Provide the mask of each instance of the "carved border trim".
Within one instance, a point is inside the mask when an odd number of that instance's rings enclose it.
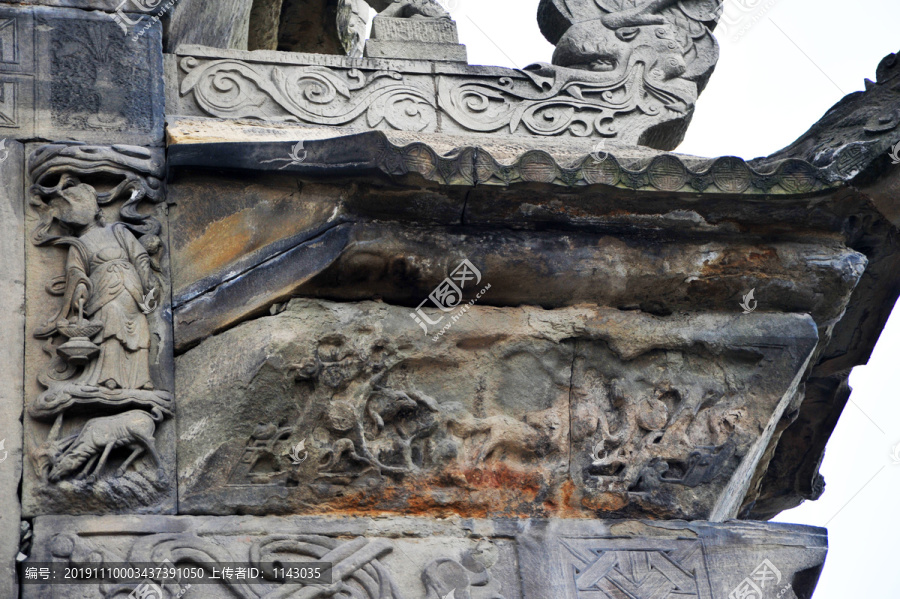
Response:
[[[651,158],[627,160],[608,152],[602,159],[588,154],[570,166],[565,166],[545,150],[530,150],[520,154],[512,164],[502,163],[481,147],[463,146],[443,155],[426,143],[420,142],[403,145],[393,144],[382,131],[303,142],[304,161],[290,160],[295,142],[242,142],[240,152],[235,152],[236,143],[178,144],[169,147],[170,166],[205,166],[307,174],[380,172],[399,177],[415,173],[427,180],[443,185],[460,186],[488,185],[507,186],[523,183],[540,183],[571,188],[595,186],[674,193],[746,195],[805,195],[839,187],[844,181],[833,164],[820,169],[803,160],[789,159],[774,164],[767,170],[759,170],[738,157],[723,157],[701,161],[687,161],[679,155],[663,153]]]

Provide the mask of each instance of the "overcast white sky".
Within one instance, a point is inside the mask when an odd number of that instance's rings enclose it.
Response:
[[[679,152],[707,156],[734,155],[749,158],[767,155],[789,144],[809,128],[824,112],[846,94],[863,89],[863,78],[874,78],[876,65],[888,53],[900,51],[900,1],[888,0],[726,0],[732,4],[725,13],[734,16],[746,14],[752,27],[742,36],[733,35],[740,27],[719,35],[722,50],[718,68],[698,104],[694,121]],[[900,464],[894,464],[890,452],[900,441],[900,405],[894,371],[900,359],[900,310],[895,310],[868,365],[857,368],[850,377],[854,392],[832,438],[821,470],[828,484],[823,498],[782,514],[777,520],[828,527],[831,549],[815,599],[900,599]],[[554,48],[542,38],[536,23],[537,0],[443,0],[458,21],[461,39],[468,47],[470,63],[522,67],[533,62],[549,62]],[[741,11],[738,1],[756,11]]]

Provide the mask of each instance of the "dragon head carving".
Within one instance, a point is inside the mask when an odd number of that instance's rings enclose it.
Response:
[[[661,82],[679,78],[697,83],[699,92],[704,87],[718,59],[718,45],[711,32],[721,12],[721,0],[542,0],[539,9],[538,20],[545,37],[557,46],[553,59],[554,65],[596,72],[608,72],[620,76],[630,65],[637,52],[648,71],[647,78]]]

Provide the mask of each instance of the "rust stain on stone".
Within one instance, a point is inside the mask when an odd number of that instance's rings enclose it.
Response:
[[[599,512],[616,512],[626,507],[629,503],[628,499],[621,494],[615,493],[601,493],[596,495],[582,497],[580,503],[585,508]]]
[[[254,249],[254,241],[258,236],[257,226],[242,212],[227,217],[210,225],[203,235],[190,242],[182,251],[181,264],[189,265],[191,272],[207,274],[224,267],[250,250]]]
[[[487,467],[446,472],[430,477],[408,477],[401,480],[381,479],[380,484],[343,491],[340,495],[321,499],[318,503],[306,503],[303,509],[298,506],[297,513],[364,516],[405,515],[409,516],[486,518],[497,517],[567,517],[582,518],[591,516],[566,505],[556,485],[549,483],[541,474],[512,468],[501,463]]]
[[[754,273],[765,273],[769,276],[780,273],[784,270],[777,251],[771,248],[757,248],[752,249],[746,248],[733,248],[723,249],[714,260],[704,262],[701,271],[701,276],[710,278],[726,276],[747,276]]]

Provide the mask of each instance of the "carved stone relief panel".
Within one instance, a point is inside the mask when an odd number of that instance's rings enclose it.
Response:
[[[247,118],[274,121],[297,121],[303,123],[371,129],[390,129],[412,131],[436,131],[438,123],[437,110],[431,76],[406,71],[404,64],[388,65],[385,61],[362,68],[336,57],[308,55],[313,59],[309,65],[266,64],[232,59],[210,59],[191,56],[177,57],[178,97],[182,98],[176,111],[230,118]]]
[[[32,149],[28,164],[31,187],[26,223],[31,235],[27,250],[27,320],[29,339],[26,345],[26,459],[23,499],[25,514],[64,513],[162,512],[175,510],[172,342],[166,239],[162,152],[133,146],[86,146],[78,144],[55,144]]]
[[[659,317],[599,308],[538,309],[465,307],[463,313],[446,314],[437,308],[416,310],[371,302],[338,304],[317,300],[294,300],[271,316],[251,321],[207,340],[178,357],[179,429],[179,506],[183,513],[415,513],[507,516],[620,514],[698,519],[708,517],[727,489],[747,483],[759,458],[754,449],[768,442],[770,422],[777,421],[818,335],[809,317],[782,315]],[[660,481],[646,474],[647,468],[659,472]],[[427,336],[425,323],[438,323]],[[489,285],[486,274],[477,288]]]
[[[636,316],[631,320],[636,326],[620,338],[607,338],[607,343],[578,342],[573,370],[571,479],[577,489],[574,498],[583,508],[601,513],[616,510],[637,514],[692,519],[713,519],[717,505],[727,503],[731,484],[745,490],[757,459],[753,448],[767,444],[771,431],[796,391],[796,383],[818,335],[807,320],[780,315],[778,329],[748,331],[742,323],[732,322],[719,327],[717,348],[692,340],[661,342],[662,329],[656,319]]]
[[[130,143],[146,145],[162,145],[164,98],[162,77],[161,26],[145,16],[133,15],[132,27],[119,26],[112,14],[64,8],[25,6],[0,6],[0,136],[22,139],[73,140],[102,143]]]
[[[41,517],[35,531],[40,540],[31,562],[52,563],[57,567],[89,565],[124,570],[130,564],[201,567],[205,572],[203,584],[168,581],[151,582],[161,599],[168,599],[184,595],[199,599],[260,599],[333,597],[341,599],[517,599],[521,596],[514,542],[510,534],[498,535],[492,522],[480,523],[477,530],[457,523],[415,519],[381,520],[331,520],[312,518],[156,517],[90,518]],[[87,596],[103,599],[125,599],[141,587],[142,582],[111,578],[93,584],[55,585],[25,584],[25,599],[52,596],[62,599]],[[330,584],[299,585],[280,573],[282,564],[331,563]],[[233,573],[238,568],[255,569],[258,574],[236,578]],[[233,572],[224,578],[225,567]]]
[[[33,17],[31,9],[22,9],[3,5],[0,9],[0,138],[27,139],[34,136],[34,74],[35,70]]]
[[[566,473],[571,345],[549,340],[527,339],[518,314],[507,321],[514,332],[501,331],[502,312],[488,330],[466,329],[458,348],[432,342],[413,321],[411,311],[373,303],[357,305],[299,301],[281,315],[257,321],[211,339],[177,359],[177,384],[183,421],[179,431],[180,510],[185,513],[311,513],[348,510],[357,513],[395,511],[418,513],[542,513],[558,493]]]
[[[683,136],[698,94],[696,82],[645,71],[644,64],[654,64],[659,58],[647,45],[633,49],[622,68],[612,73],[540,63],[523,69],[475,66],[446,62],[372,58],[360,59],[319,55],[255,56],[250,53],[188,46],[181,48],[166,70],[169,104],[174,115],[299,122],[303,124],[406,131],[535,138],[558,137],[574,139],[593,138],[670,150],[675,148]]]
[[[37,64],[36,104],[37,108],[37,135],[47,139],[75,139],[88,142],[105,143],[113,142],[146,145],[161,145],[163,140],[164,100],[162,81],[161,25],[144,19],[126,32],[109,14],[63,9],[36,7],[34,12]]]
[[[523,597],[565,599],[625,598],[636,599],[731,599],[735,597],[810,597],[828,549],[824,529],[786,525],[735,522],[727,524],[635,521],[554,520],[547,522],[525,522],[516,539],[523,580]],[[735,594],[765,565],[768,576],[755,580],[757,594]]]
[[[780,524],[743,523],[713,524],[709,523],[573,520],[442,520],[411,518],[189,517],[146,516],[85,518],[49,516],[35,520],[35,551],[26,566],[39,564],[63,573],[65,567],[88,566],[127,573],[128,567],[201,568],[203,582],[191,584],[183,580],[106,578],[83,584],[51,584],[38,580],[23,585],[23,598],[112,599],[147,596],[171,599],[183,596],[200,599],[313,599],[321,596],[342,599],[683,599],[723,599],[749,581],[761,592],[754,596],[810,597],[824,561],[827,545],[824,529]],[[332,584],[311,585],[291,584],[278,569],[284,564],[332,562]],[[764,566],[766,577],[758,576]]]
[[[652,542],[617,539],[592,539],[564,537],[558,541],[561,548],[563,567],[572,575],[567,578],[569,597],[587,598],[600,593],[613,597],[619,596],[645,598],[656,597],[686,599],[710,599],[705,565],[700,540],[669,539]]]

